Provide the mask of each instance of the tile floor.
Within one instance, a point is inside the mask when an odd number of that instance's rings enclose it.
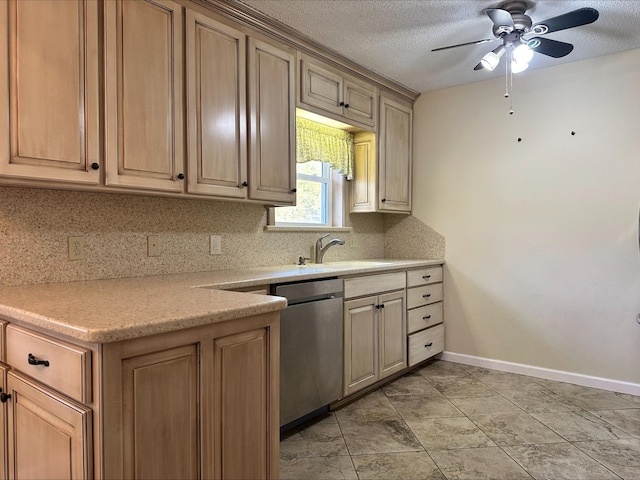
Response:
[[[281,443],[281,479],[385,479],[438,479],[443,480],[516,479],[640,479],[640,397],[442,361],[433,361],[352,403],[283,436]]]

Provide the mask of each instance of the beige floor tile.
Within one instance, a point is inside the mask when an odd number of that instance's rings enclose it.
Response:
[[[477,448],[450,450],[438,450],[430,452],[431,457],[446,476],[447,480],[508,480],[531,479],[531,476],[499,448],[495,447]]]
[[[511,413],[520,413],[523,411],[511,402],[500,395],[489,395],[491,396],[475,397],[451,398],[451,402],[461,411],[467,416],[474,415],[490,414]]]
[[[280,480],[358,480],[356,472],[351,459],[349,456],[340,456],[338,457],[317,457],[297,458],[286,460],[281,460],[280,465]]]
[[[440,393],[449,398],[475,397],[484,396],[491,396],[496,394],[496,392],[476,378],[469,376],[464,377],[441,377],[428,379]]]
[[[640,408],[635,409],[612,410],[598,411],[592,411],[591,413],[604,420],[608,423],[615,426],[636,437],[640,438]]]
[[[628,399],[614,392],[588,387],[557,382],[551,382],[547,381],[544,386],[585,410],[604,410],[628,408],[634,408],[636,405]]]
[[[440,396],[440,393],[423,376],[416,373],[406,375],[385,386],[382,390],[385,395],[389,397],[395,396],[414,395],[431,395]]]
[[[470,416],[470,419],[488,436],[499,446],[514,445],[557,443],[566,441],[550,429],[526,413],[520,413],[518,414],[509,414],[487,415]]]
[[[534,445],[504,447],[505,452],[532,475],[536,479],[595,480],[619,480],[619,477],[574,446],[569,443],[556,443],[558,444]]]
[[[339,422],[349,453],[352,455],[385,453],[403,452],[414,451],[421,451],[422,447],[413,433],[402,420],[385,420],[376,422]]]
[[[417,373],[429,380],[434,379],[447,379],[457,377],[464,377],[469,376],[464,366],[455,363],[442,361],[436,361],[427,364],[426,366],[418,370]]]
[[[569,441],[610,440],[621,438],[629,438],[631,435],[595,416],[587,412],[582,411],[573,412],[556,412],[534,413],[532,416]]]
[[[591,442],[575,442],[575,446],[626,480],[635,480],[640,479],[640,439],[622,439],[618,440]]]
[[[405,420],[413,420],[423,418],[431,418],[446,417],[465,416],[451,402],[442,396],[432,397],[434,396],[412,395],[390,397],[391,403]]]
[[[334,412],[338,422],[355,421],[359,422],[370,421],[378,421],[392,419],[398,419],[402,418],[392,405],[389,399],[380,390],[376,390],[359,399],[355,402],[345,406],[339,409]]]
[[[508,373],[498,373],[496,374],[490,374],[478,377],[482,382],[498,392],[505,390],[522,390],[539,388],[539,384],[531,380],[531,378],[523,375]]]
[[[305,457],[316,457],[349,455],[341,430],[337,423],[318,422],[305,428],[300,429],[280,441],[280,459],[289,459]]]
[[[359,480],[447,480],[427,453],[423,451],[421,452],[410,452],[389,454],[367,455],[354,455],[352,458],[355,465]]]
[[[562,396],[557,394],[538,385],[537,388],[510,390],[501,390],[500,394],[528,413],[541,412],[552,412],[580,410],[579,407]]]
[[[407,424],[427,451],[444,449],[465,448],[495,446],[494,442],[466,417],[450,417],[448,418],[425,419],[415,420],[407,420]]]

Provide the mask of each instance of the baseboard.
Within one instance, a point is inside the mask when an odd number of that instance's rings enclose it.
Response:
[[[445,351],[440,355],[440,359],[448,361],[512,373],[522,374],[538,378],[558,381],[623,393],[640,396],[640,384],[638,384],[568,372],[521,364]]]

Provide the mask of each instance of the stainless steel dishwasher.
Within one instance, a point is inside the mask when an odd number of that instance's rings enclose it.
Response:
[[[288,307],[281,312],[280,371],[280,419],[281,433],[323,412],[328,411],[328,404],[342,397],[343,385],[343,313],[342,309],[343,281],[339,279],[323,279],[323,280],[273,285],[270,292],[275,295],[286,297],[288,301]]]

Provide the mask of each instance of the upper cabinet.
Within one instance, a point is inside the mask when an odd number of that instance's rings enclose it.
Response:
[[[305,56],[301,56],[300,63],[300,106],[323,115],[330,114],[332,118],[357,126],[361,126],[370,129],[376,126],[378,95],[377,87],[345,74],[315,59]]]
[[[296,181],[295,160],[295,55],[258,39],[249,38],[248,47],[248,61],[249,135],[250,139],[249,160],[249,197],[255,200],[283,205],[295,204]]]
[[[105,13],[105,127],[106,185],[119,187],[177,192],[183,192],[184,164],[182,82],[183,74],[183,11],[179,4],[169,0],[142,0],[136,1],[114,0],[104,3]]]
[[[0,175],[33,182],[54,181],[69,184],[97,185],[100,179],[99,106],[98,3],[92,0],[64,1],[52,0],[38,1],[9,0],[2,3],[0,10],[0,157]]]
[[[192,193],[243,199],[247,197],[247,180],[246,89],[246,37],[242,32],[189,9],[186,14],[187,121],[188,191]]]

